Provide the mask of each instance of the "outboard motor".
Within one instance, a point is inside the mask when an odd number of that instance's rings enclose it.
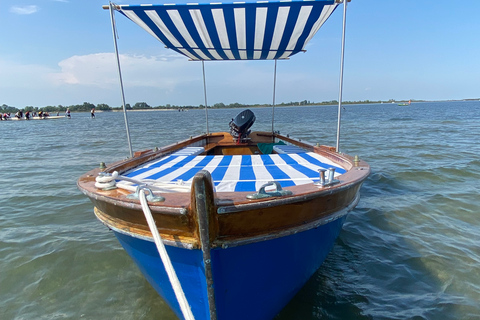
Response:
[[[256,119],[254,114],[251,110],[247,109],[240,113],[233,119],[229,122],[230,131],[231,135],[238,141],[236,142],[242,142],[246,140],[251,131],[249,129],[254,123]]]

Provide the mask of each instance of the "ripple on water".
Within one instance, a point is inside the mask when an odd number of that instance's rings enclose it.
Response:
[[[357,154],[371,165],[372,173],[361,189],[361,199],[357,207],[349,216],[331,254],[302,290],[275,319],[480,319],[480,259],[479,255],[480,227],[479,212],[480,144],[476,143],[479,134],[480,108],[474,102],[421,103],[411,108],[393,108],[382,105],[354,106],[347,108],[340,146],[348,154]],[[2,191],[0,221],[0,307],[4,319],[100,318],[131,319],[176,319],[172,312],[151,288],[108,229],[95,219],[92,205],[76,187],[76,179],[102,161],[108,163],[128,156],[122,113],[99,113],[95,121],[91,121],[88,114],[75,114],[71,121],[1,123],[0,129],[8,133],[9,143],[2,147],[0,184]],[[131,113],[129,118],[134,150],[163,146],[205,131],[203,122],[197,120],[205,114],[201,110],[182,113]],[[335,107],[279,108],[276,129],[310,141],[330,145],[335,145]],[[228,122],[239,110],[213,110],[209,115],[212,130],[228,130]],[[253,130],[270,130],[271,108],[254,109],[257,119]],[[36,143],[27,144],[28,138]]]

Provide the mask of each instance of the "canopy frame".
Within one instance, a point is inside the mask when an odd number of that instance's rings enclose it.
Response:
[[[144,29],[168,48],[186,56],[190,59],[202,61],[213,60],[271,60],[286,59],[299,52],[304,52],[308,42],[315,34],[336,8],[339,0],[293,0],[291,1],[267,1],[249,2],[184,4],[168,5],[115,5],[115,9]]]
[[[114,5],[110,1],[108,8],[110,10],[110,14],[112,27],[112,31],[114,43],[115,52],[117,64],[117,68],[119,77],[119,82],[121,94],[121,98],[124,116],[124,123],[125,121],[127,139],[129,150],[130,158],[134,157],[133,156],[133,151],[131,141],[127,115],[125,97],[121,68],[118,50],[116,26],[114,14]]]

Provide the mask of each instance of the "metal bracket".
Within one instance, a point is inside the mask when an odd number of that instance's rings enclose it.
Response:
[[[257,199],[261,199],[273,197],[280,197],[290,195],[294,194],[293,193],[293,192],[289,190],[283,190],[279,182],[275,181],[271,181],[261,186],[258,192],[254,194],[250,194],[246,196],[248,200],[249,199],[253,200]],[[277,188],[273,191],[268,192],[264,189],[269,186],[274,186]]]
[[[165,198],[161,196],[155,196],[150,188],[147,187],[143,185],[140,185],[136,187],[136,189],[135,193],[127,195],[125,198],[138,200],[139,198],[139,193],[142,189],[146,192],[144,193],[148,193],[147,197],[147,201],[152,202],[161,202],[165,201]]]
[[[336,179],[334,179],[335,169],[336,168],[332,167],[327,170],[323,169],[318,169],[320,176],[320,181],[316,183],[313,184],[320,187],[322,187],[320,188],[331,186],[340,183],[340,181]],[[327,176],[324,175],[327,173]]]

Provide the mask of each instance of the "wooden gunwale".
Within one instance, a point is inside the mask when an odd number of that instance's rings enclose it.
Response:
[[[226,245],[231,246],[237,243],[245,243],[291,233],[295,230],[314,226],[333,217],[340,217],[339,212],[348,212],[358,200],[358,190],[370,171],[369,165],[362,161],[355,165],[352,157],[334,152],[330,147],[316,146],[277,134],[266,132],[251,133],[252,141],[243,144],[252,145],[259,142],[270,141],[275,137],[321,155],[343,166],[348,171],[339,177],[340,183],[334,186],[321,188],[310,184],[284,188],[292,191],[294,195],[281,198],[273,198],[269,200],[247,200],[246,196],[249,192],[216,192],[214,198],[214,229],[211,238],[213,247]],[[138,200],[127,199],[126,196],[129,192],[119,189],[104,191],[94,188],[95,178],[101,170],[95,169],[81,176],[77,185],[94,203],[96,216],[105,224],[113,229],[148,239],[151,235]],[[163,239],[173,245],[199,248],[198,226],[189,193],[165,193],[166,201],[158,204],[149,203],[151,210]],[[138,157],[113,163],[105,171],[110,172],[117,171],[121,174],[124,172],[193,144],[212,147],[218,146],[230,146],[235,144],[229,133],[220,132],[207,135],[200,135],[162,148],[157,151],[146,151],[137,153]]]
[[[353,209],[357,205],[360,198],[358,192],[355,199],[346,207],[336,212],[326,215],[315,220],[310,222],[305,222],[304,224],[285,229],[282,229],[277,231],[259,235],[241,238],[230,239],[228,238],[221,239],[217,239],[211,247],[221,247],[225,248],[248,244],[256,242],[269,240],[274,238],[286,236],[300,232],[312,229],[336,220],[344,216]]]
[[[150,230],[147,230],[141,226],[137,225],[115,218],[108,214],[100,210],[96,207],[94,207],[94,211],[95,215],[104,225],[113,230],[117,232],[129,235],[136,238],[142,239],[148,241],[153,242],[153,238]],[[164,232],[160,227],[159,232],[165,244],[178,247],[189,249],[199,248],[199,244],[198,239],[191,237],[186,237]],[[157,225],[159,223],[156,221]]]
[[[357,191],[354,198],[348,205],[333,212],[324,213],[317,216],[313,221],[303,221],[302,223],[291,226],[268,230],[268,232],[258,232],[254,234],[229,236],[220,236],[218,231],[220,228],[218,223],[222,220],[218,214],[216,217],[216,229],[211,231],[212,238],[211,245],[212,248],[220,247],[224,248],[247,244],[259,241],[263,241],[293,234],[311,229],[338,219],[347,214],[356,206],[360,198]],[[134,224],[127,221],[116,218],[111,215],[106,213],[95,207],[94,211],[97,218],[110,229],[138,238],[149,241],[153,241],[151,233],[144,225]],[[194,231],[188,236],[175,234],[170,230],[161,227],[157,227],[164,241],[168,245],[190,249],[200,249],[200,241]],[[157,226],[162,223],[162,220],[157,220]],[[251,225],[250,221],[247,225]]]

